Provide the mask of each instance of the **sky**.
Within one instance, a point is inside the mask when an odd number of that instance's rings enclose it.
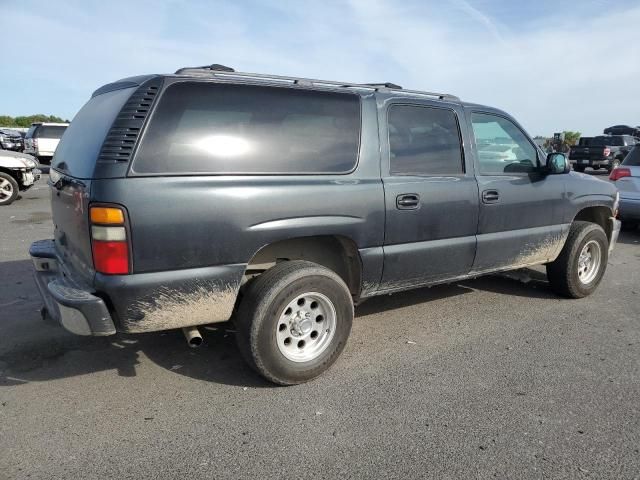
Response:
[[[71,119],[99,85],[137,74],[172,72],[181,67],[219,63],[244,71],[354,82],[394,82],[407,88],[452,93],[467,101],[499,107],[514,115],[530,134],[549,136],[555,131],[572,130],[591,136],[614,124],[640,125],[640,1],[497,0],[327,0],[317,1],[237,0],[233,1],[91,0],[21,1],[1,0],[0,41],[4,48],[0,79],[0,115],[52,114]]]

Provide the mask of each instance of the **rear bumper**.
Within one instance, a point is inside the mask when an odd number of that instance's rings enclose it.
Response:
[[[50,316],[70,332],[79,335],[105,336],[115,334],[116,330],[115,325],[104,300],[84,289],[78,287],[63,276],[58,267],[53,241],[46,240],[33,243],[30,248],[30,253],[35,269],[34,276],[37,287]]]
[[[619,215],[622,220],[640,220],[640,199],[629,199],[621,197],[619,205]]]
[[[71,332],[82,335],[109,335],[119,331],[129,333],[157,331],[227,321],[231,317],[246,265],[238,264],[202,268],[128,275],[105,275],[96,273],[91,287],[78,287],[65,274],[51,239],[33,243],[29,251],[34,264],[37,285],[49,314]]]
[[[577,166],[585,167],[600,168],[604,166],[610,166],[612,162],[612,159],[570,159],[569,160],[572,165]]]

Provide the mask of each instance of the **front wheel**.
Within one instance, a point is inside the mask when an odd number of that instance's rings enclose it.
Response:
[[[10,175],[0,171],[0,206],[10,205],[13,201],[17,198],[19,190],[19,186],[15,179]]]
[[[314,263],[296,260],[279,263],[252,281],[248,286],[237,313],[237,343],[243,357],[250,366],[268,380],[281,385],[291,385],[306,382],[320,375],[332,365],[345,347],[351,328],[354,312],[351,294],[343,280],[334,272]]]
[[[581,221],[575,221],[572,225],[564,247],[557,259],[546,266],[548,279],[553,290],[560,295],[571,298],[581,298],[589,295],[595,291],[604,274],[608,259],[608,240],[604,231],[599,225],[593,223]]]

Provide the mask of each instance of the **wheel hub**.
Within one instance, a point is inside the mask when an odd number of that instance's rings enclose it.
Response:
[[[312,326],[311,315],[310,313],[299,310],[291,321],[291,325],[290,330],[292,334],[297,337],[301,337],[306,335],[311,332]]]
[[[290,301],[281,314],[276,326],[276,341],[279,350],[285,358],[294,362],[310,362],[319,356],[329,347],[336,331],[337,321],[336,309],[330,299],[325,295],[318,292],[309,292],[297,296]]]
[[[601,248],[599,243],[594,240],[591,240],[584,245],[579,255],[577,268],[578,278],[582,284],[587,284],[593,281],[597,275],[600,268],[601,258]]]

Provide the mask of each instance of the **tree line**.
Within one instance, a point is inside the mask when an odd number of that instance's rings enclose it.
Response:
[[[69,123],[69,120],[65,120],[60,117],[54,115],[34,114],[36,115],[20,116],[14,117],[7,115],[0,115],[0,126],[5,127],[30,127],[32,123],[37,122]]]

